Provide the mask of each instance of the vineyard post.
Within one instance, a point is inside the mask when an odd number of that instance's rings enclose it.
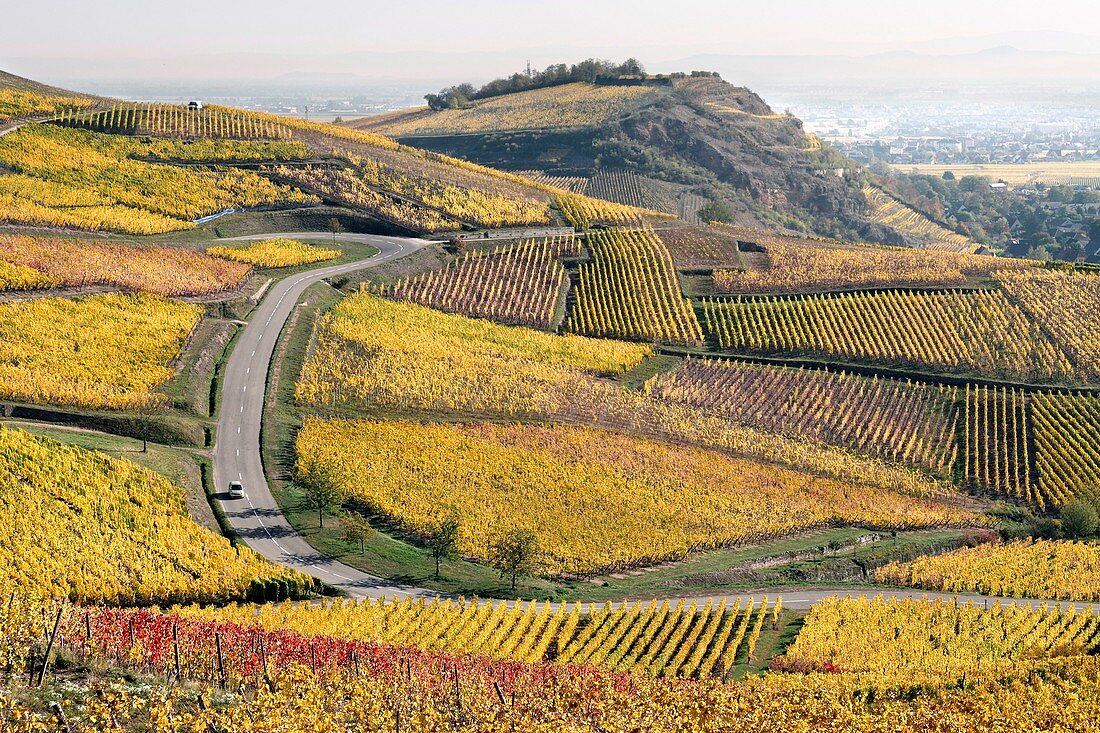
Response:
[[[61,606],[58,610],[48,642],[43,661],[42,666],[39,672],[37,686],[41,687],[48,669],[52,652],[55,644],[61,620],[64,610],[64,606]]]
[[[63,709],[58,701],[51,701],[50,706],[51,709],[61,725],[67,733],[72,733],[72,728]]]
[[[457,708],[461,713],[462,709],[462,703],[459,682],[459,673],[458,666],[456,663],[454,670],[455,699]]]
[[[172,630],[174,657],[175,674],[177,683],[181,683],[182,681],[178,635],[178,628],[177,624],[173,623]]]
[[[357,650],[352,650],[352,661],[356,677],[360,677],[359,655]]]
[[[259,637],[260,651],[264,680],[266,684],[273,693],[276,690],[273,682],[269,675],[267,662],[265,637]]]
[[[220,632],[215,632],[215,642],[217,657],[218,669],[221,686],[225,688],[227,683],[223,655]]]
[[[310,646],[310,659],[311,671],[316,675],[316,665],[315,646],[311,641]]]
[[[106,705],[106,696],[103,690],[101,689],[96,691],[96,697],[105,703],[105,707],[107,708],[107,713],[111,729],[119,729],[120,727],[114,714],[108,705]]]
[[[206,712],[207,708],[206,702],[202,694],[200,693],[197,698],[197,702],[200,712]],[[207,726],[209,733],[221,733],[213,722],[209,722]]]

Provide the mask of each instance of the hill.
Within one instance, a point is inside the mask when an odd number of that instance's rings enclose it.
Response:
[[[647,213],[593,199],[554,186],[400,144],[387,137],[326,124],[218,106],[190,109],[184,105],[117,102],[69,93],[6,74],[7,87],[0,87],[0,127],[10,121],[0,146],[0,224],[151,235],[190,229],[224,213],[250,209],[309,208],[321,203],[341,207],[361,221],[364,230],[431,233],[478,229],[571,224],[583,229],[594,223],[642,223]]]
[[[741,222],[886,243],[919,243],[902,231],[877,222],[858,182],[865,176],[859,167],[804,131],[800,119],[775,111],[753,91],[727,83],[714,75],[698,72],[690,76],[601,78],[484,97],[447,109],[418,108],[349,122],[351,128],[392,136],[403,142],[502,169],[522,172],[552,183],[624,203],[653,207],[695,222],[698,209],[709,200],[726,201]]]
[[[0,129],[11,121],[41,115],[52,115],[67,109],[88,109],[101,104],[104,100],[94,96],[75,92],[47,85],[8,73],[0,70]]]

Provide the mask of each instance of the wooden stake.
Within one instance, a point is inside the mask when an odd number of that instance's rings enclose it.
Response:
[[[174,623],[172,627],[172,631],[174,655],[175,676],[178,683],[182,682],[179,645],[178,640],[178,632],[177,625]]]
[[[58,610],[48,642],[41,669],[39,672],[37,683],[39,687],[43,685],[45,675],[46,675],[59,629],[60,623],[64,610],[64,606],[61,606]]]
[[[215,642],[217,655],[218,671],[221,685],[224,689],[227,683],[221,641],[220,636],[220,632],[215,632]]]
[[[266,644],[264,638],[260,636],[259,643],[261,660],[264,679],[271,692],[275,692],[275,686],[269,675],[266,654]]]
[[[197,701],[200,711],[205,712],[207,709],[206,703],[201,693],[200,693]],[[207,726],[209,733],[220,733],[219,729],[215,725],[212,721]]]
[[[50,704],[50,708],[57,717],[59,722],[67,733],[72,733],[72,729],[68,720],[60,703],[56,701],[52,701]]]
[[[112,711],[108,707],[108,714],[110,722],[110,727],[113,729],[119,729],[120,727]],[[105,700],[105,695],[102,690],[97,690],[95,695],[101,700]]]

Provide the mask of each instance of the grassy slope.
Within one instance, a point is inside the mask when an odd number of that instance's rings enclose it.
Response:
[[[432,111],[425,107],[397,111],[351,121],[348,127],[397,137],[406,137],[537,129],[565,129],[598,125],[662,94],[666,88],[655,86],[601,86],[580,82],[518,92],[477,101],[464,108]]]
[[[0,89],[12,89],[46,95],[50,95],[96,99],[101,99],[93,95],[72,91],[52,86],[0,70]]]

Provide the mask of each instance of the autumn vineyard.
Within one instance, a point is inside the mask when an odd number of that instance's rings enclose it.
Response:
[[[0,72],[0,627],[0,730],[16,733],[125,731],[677,731],[1093,731],[1100,701],[1100,497],[1100,277],[1092,267],[994,255],[908,201],[888,179],[848,161],[794,118],[712,75],[582,74],[583,67],[504,78],[484,90],[451,88],[447,102],[341,124],[212,104],[125,101],[66,91]],[[653,149],[602,145],[596,170],[572,170],[568,163],[592,130],[625,129],[653,110],[770,136],[769,156],[808,155],[823,189],[839,188],[869,226],[811,234],[771,183],[738,202],[669,163],[664,176],[634,164]],[[439,142],[462,136],[515,161],[493,168],[455,155]],[[531,137],[552,140],[562,161],[521,151]],[[743,216],[748,198],[772,215]]]

